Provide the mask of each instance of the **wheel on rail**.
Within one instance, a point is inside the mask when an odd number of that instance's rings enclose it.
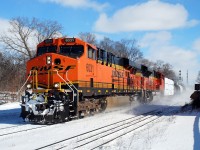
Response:
[[[100,101],[100,105],[101,109],[100,111],[102,112],[106,110],[107,106],[107,102],[106,98],[102,98],[98,101]]]
[[[139,96],[139,102],[145,104],[151,102],[153,99],[153,95],[152,91],[149,91],[143,90]]]

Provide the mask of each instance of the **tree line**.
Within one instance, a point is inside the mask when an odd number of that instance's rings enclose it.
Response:
[[[18,17],[10,20],[10,26],[7,32],[0,34],[0,45],[3,45],[0,48],[0,91],[18,91],[22,85],[25,80],[25,76],[26,62],[35,56],[37,44],[48,38],[54,38],[62,36],[67,37],[62,31],[63,27],[57,21],[45,20],[40,20],[36,18],[29,19],[22,17]],[[171,79],[177,79],[172,65],[161,60],[153,62],[144,58],[139,46],[135,39],[122,39],[118,41],[115,41],[105,36],[102,40],[97,40],[95,34],[87,32],[80,32],[78,35],[79,38],[87,42],[95,45],[100,48],[112,53],[117,56],[121,57],[125,57],[137,63],[143,64],[155,70],[163,73],[167,77]]]

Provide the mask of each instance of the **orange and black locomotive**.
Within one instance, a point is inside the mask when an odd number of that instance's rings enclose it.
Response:
[[[124,96],[129,96],[131,101],[136,98],[141,102],[153,101],[153,92],[163,91],[164,85],[164,76],[160,73],[150,69],[143,65],[138,65],[126,58],[117,57],[111,53],[92,45],[77,38],[58,38],[56,39],[45,39],[42,43],[38,44],[37,49],[36,56],[27,62],[27,88],[22,100],[22,109],[21,116],[25,119],[36,122],[60,122],[76,118],[82,117],[92,112],[96,112],[105,110],[108,102],[106,98],[109,96],[115,96],[119,95]]]

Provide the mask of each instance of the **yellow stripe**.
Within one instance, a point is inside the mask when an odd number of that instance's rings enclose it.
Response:
[[[108,62],[108,67],[110,67],[110,64],[112,68],[121,70],[126,69],[124,67],[116,64],[111,63],[113,64],[109,63]],[[106,61],[103,62],[102,60],[98,60],[98,62],[96,62],[102,64],[102,61],[103,63],[106,67]]]

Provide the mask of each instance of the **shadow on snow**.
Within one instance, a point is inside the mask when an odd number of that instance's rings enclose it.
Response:
[[[15,109],[0,110],[0,124],[22,124],[24,122],[22,118],[20,118],[21,108],[13,108]]]
[[[197,115],[197,111],[196,110],[192,110],[191,107],[186,108],[182,109],[182,106],[172,106],[164,105],[148,104],[142,104],[138,106],[132,108],[128,111],[125,113],[136,115],[138,115],[148,112],[155,110],[157,110],[161,112],[159,113],[153,114],[151,115],[160,116],[169,116],[173,115],[182,116],[195,116]],[[163,114],[162,111],[171,111],[167,113],[165,113]],[[178,112],[176,113],[174,113],[173,110],[176,111]],[[147,115],[149,115],[148,113]]]
[[[200,137],[199,124],[199,120],[200,114],[196,116],[194,123],[193,131],[194,135],[194,143],[193,150],[199,150],[200,146]]]

